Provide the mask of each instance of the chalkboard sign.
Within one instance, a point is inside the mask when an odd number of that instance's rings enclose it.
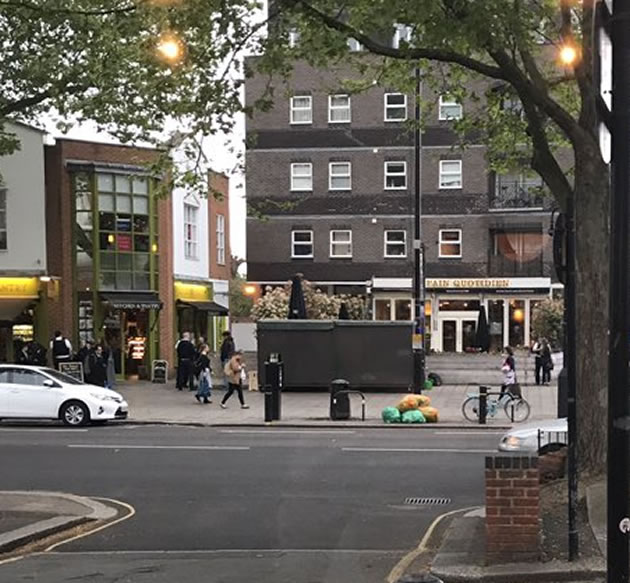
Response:
[[[81,382],[84,382],[83,364],[80,362],[59,362],[59,371]]]
[[[152,370],[151,379],[153,383],[161,383],[163,384],[167,382],[168,374],[168,362],[165,360],[152,360]]]

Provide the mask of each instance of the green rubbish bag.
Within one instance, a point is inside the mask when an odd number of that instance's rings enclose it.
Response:
[[[410,424],[425,423],[425,418],[422,413],[418,410],[411,410],[402,414],[402,423]]]
[[[401,423],[401,415],[399,411],[396,407],[385,407],[382,412],[382,418],[385,423]]]
[[[434,384],[433,380],[429,379],[426,379],[424,383],[424,390],[430,390],[433,388]]]

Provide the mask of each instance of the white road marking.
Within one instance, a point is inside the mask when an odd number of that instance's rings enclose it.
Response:
[[[227,451],[242,451],[252,449],[248,446],[235,446],[187,445],[164,446],[158,445],[126,445],[88,444],[69,444],[65,447],[71,448],[90,449],[108,449],[131,450],[194,450]]]
[[[0,432],[16,432],[35,433],[66,432],[71,433],[86,432],[90,431],[88,429],[70,428],[66,429],[60,428],[16,428],[4,427],[0,428]]]
[[[506,430],[502,430],[496,429],[498,430],[473,431],[434,431],[432,435],[498,435],[502,434],[506,432]]]
[[[93,534],[108,528],[133,517],[136,513],[135,508],[128,503],[115,499],[100,497],[92,497],[96,500],[104,501],[120,505],[125,508],[128,512],[124,515],[114,520],[97,527],[86,532],[81,533],[75,536],[56,543],[46,548],[44,552],[50,552],[60,546]]]
[[[242,554],[274,554],[281,553],[285,554],[290,553],[301,554],[312,553],[341,554],[345,553],[350,554],[376,554],[380,555],[385,554],[404,555],[407,551],[392,549],[201,549],[197,550],[126,550],[104,551],[65,551],[51,554],[57,554],[65,556],[70,555],[83,555],[87,556],[114,555],[193,555]]]
[[[348,447],[344,447],[340,450],[350,452],[372,452],[395,453],[463,453],[467,454],[471,453],[480,454],[485,454],[498,453],[494,450],[466,449],[442,448],[386,448]]]
[[[219,433],[232,434],[255,434],[268,435],[291,434],[312,434],[316,435],[320,434],[324,435],[329,434],[341,435],[354,434],[356,431],[332,430],[285,430],[277,428],[279,429],[261,430],[220,430]]]

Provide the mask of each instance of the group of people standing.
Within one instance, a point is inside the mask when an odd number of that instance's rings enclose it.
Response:
[[[551,381],[551,372],[554,367],[551,348],[546,338],[540,338],[535,341],[531,348],[531,352],[535,357],[535,381],[536,385],[548,385]],[[504,376],[501,390],[501,394],[507,391],[517,395],[520,391],[520,387],[517,380],[516,371],[516,363],[513,350],[510,346],[506,346],[503,351],[503,359],[501,369]]]
[[[184,332],[176,344],[177,364],[176,389],[182,391],[187,387],[193,392],[197,384],[195,399],[199,402],[205,404],[211,403],[212,377],[211,355],[209,347],[201,337],[195,346],[189,332]],[[250,408],[244,401],[242,386],[242,377],[244,370],[241,351],[237,351],[230,331],[224,331],[220,353],[222,371],[226,380],[226,392],[220,404],[221,408],[227,408],[226,403],[232,395],[237,392],[242,409]]]

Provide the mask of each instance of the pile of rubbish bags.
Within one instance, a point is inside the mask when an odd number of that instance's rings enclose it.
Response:
[[[385,423],[404,423],[408,424],[429,423],[437,423],[439,417],[438,410],[430,405],[431,401],[429,397],[425,395],[409,395],[405,396],[396,407],[386,407],[382,412],[382,418]]]

